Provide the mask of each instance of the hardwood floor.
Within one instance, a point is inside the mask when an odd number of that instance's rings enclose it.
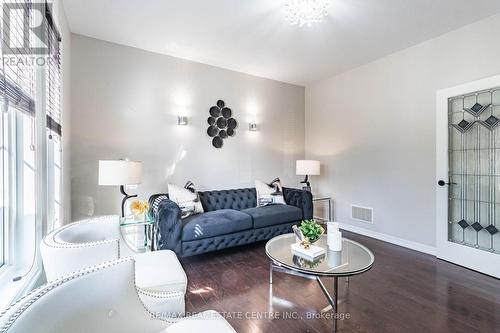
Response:
[[[339,279],[339,297],[344,300],[339,306],[339,312],[345,316],[343,320],[338,320],[337,332],[468,332],[500,332],[500,280],[437,259],[431,256],[359,235],[345,232],[344,236],[360,242],[372,250],[375,256],[375,264],[370,271],[351,278],[348,288],[343,279]],[[289,333],[302,332],[332,332],[333,326],[331,318],[321,318],[321,309],[328,304],[316,281],[275,272],[273,276],[273,301],[270,308],[269,262],[264,249],[265,242],[255,244],[182,259],[189,283],[186,304],[187,311],[195,312],[212,309],[222,312],[238,333],[275,332]],[[332,284],[331,279],[324,279],[330,290]]]

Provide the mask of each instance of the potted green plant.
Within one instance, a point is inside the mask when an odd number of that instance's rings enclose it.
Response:
[[[311,244],[319,240],[320,238],[324,233],[324,228],[318,223],[313,219],[309,220],[303,220],[300,225],[300,231],[302,232],[303,236],[307,238]]]

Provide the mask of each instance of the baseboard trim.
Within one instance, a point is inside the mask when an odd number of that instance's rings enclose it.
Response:
[[[436,248],[431,246],[407,240],[393,236],[384,234],[359,227],[344,223],[340,223],[340,228],[350,232],[356,233],[365,236],[383,241],[400,246],[431,255],[436,256]]]

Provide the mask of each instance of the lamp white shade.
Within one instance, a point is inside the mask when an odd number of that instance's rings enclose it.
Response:
[[[142,162],[135,161],[121,160],[99,160],[99,168],[98,185],[135,185],[141,183],[142,173]]]
[[[296,163],[296,175],[320,175],[320,162],[316,160],[297,160]]]

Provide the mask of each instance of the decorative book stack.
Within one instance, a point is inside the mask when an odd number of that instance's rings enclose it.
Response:
[[[312,261],[324,255],[325,253],[325,249],[321,247],[313,245],[310,245],[308,249],[304,249],[300,244],[301,243],[295,243],[291,245],[291,247],[292,253],[307,260]]]

